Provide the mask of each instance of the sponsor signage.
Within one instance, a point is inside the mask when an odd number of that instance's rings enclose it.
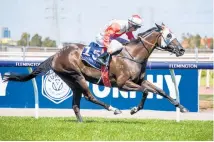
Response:
[[[29,72],[26,67],[0,67],[0,107],[23,108],[34,108],[34,92],[33,88],[32,81],[22,82],[2,82],[3,76],[6,72],[13,72],[25,74]],[[72,99],[73,93],[71,89],[51,70],[46,74],[37,76],[36,81],[39,93],[39,108],[72,108]],[[94,96],[104,102],[120,109],[130,109],[133,107],[138,105],[142,97],[142,93],[133,91],[128,92],[120,91],[116,88],[110,88],[94,84],[88,83],[90,90]],[[180,95],[180,103],[193,112],[198,112],[198,70],[188,70],[176,69],[175,72]],[[152,70],[148,69],[146,75],[146,79],[165,91],[169,95],[173,98],[176,99],[175,89],[168,69],[163,70],[157,69]],[[155,94],[149,93],[148,98],[145,103],[144,109],[155,110],[174,111],[175,107],[166,99],[161,96]],[[99,106],[88,101],[83,97],[81,101],[81,109],[104,109]]]

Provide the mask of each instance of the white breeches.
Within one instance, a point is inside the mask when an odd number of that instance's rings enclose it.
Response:
[[[114,40],[111,40],[108,48],[107,51],[108,53],[108,51],[112,51],[112,53],[114,53],[122,49],[123,47],[123,45],[116,39],[112,39]],[[96,43],[99,44],[100,47],[104,47],[103,42],[103,38],[100,36],[96,36]]]
[[[121,43],[116,40],[112,40],[109,46],[107,51],[112,51],[112,53],[114,53],[122,49],[123,47],[123,45]]]

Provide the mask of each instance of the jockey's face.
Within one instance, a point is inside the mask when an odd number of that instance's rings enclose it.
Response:
[[[129,30],[127,31],[135,31],[141,27],[139,26],[134,25],[130,23],[129,23]]]
[[[134,27],[130,27],[129,31],[135,31],[138,30]]]

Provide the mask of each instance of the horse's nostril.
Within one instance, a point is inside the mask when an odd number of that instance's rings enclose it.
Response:
[[[184,49],[180,49],[180,52],[185,52],[185,50]]]
[[[185,51],[184,49],[180,49],[179,52],[183,55]]]

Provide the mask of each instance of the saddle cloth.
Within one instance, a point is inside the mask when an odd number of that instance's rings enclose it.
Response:
[[[104,66],[103,66],[99,63],[96,61],[97,57],[99,57],[101,55],[103,48],[98,45],[97,43],[93,42],[92,42],[87,46],[85,46],[83,50],[81,55],[81,59],[86,62],[91,66],[101,71],[101,75],[102,79],[104,85],[108,87],[111,87],[111,85],[109,77],[109,72],[108,67]],[[104,50],[106,50],[105,47]]]
[[[101,47],[96,43],[95,42],[91,42],[88,46],[85,46],[83,50],[81,55],[81,59],[86,62],[91,66],[99,70],[101,70],[101,64],[96,61],[97,57],[99,57],[101,55],[102,51],[103,48]]]

